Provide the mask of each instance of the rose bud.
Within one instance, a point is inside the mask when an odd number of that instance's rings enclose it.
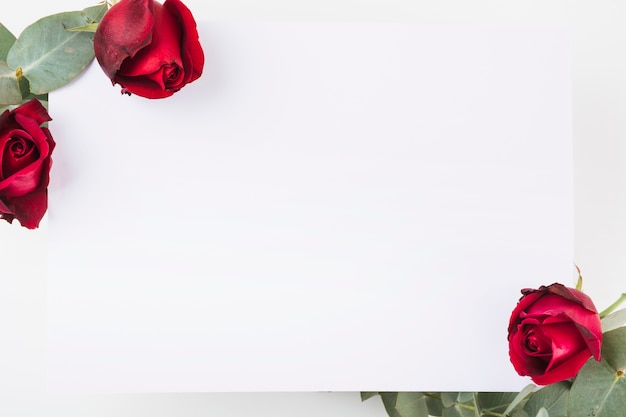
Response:
[[[121,0],[110,8],[99,23],[94,38],[94,51],[100,66],[113,83],[121,85],[123,93],[134,94],[153,99],[168,97],[201,76],[204,64],[204,55],[199,40],[195,21],[189,9],[178,0],[166,0],[164,4],[149,0]]]
[[[47,209],[47,188],[49,181],[49,172],[51,164],[51,154],[55,144],[48,129],[40,126],[45,122],[51,120],[46,110],[38,100],[34,99],[11,111],[7,110],[0,115],[0,218],[12,223],[13,219],[18,219],[22,226],[31,229],[37,228]]]
[[[521,290],[523,295],[511,315],[508,332],[509,350],[510,359],[516,371],[523,376],[529,376],[537,385],[547,385],[574,377],[592,355],[598,362],[600,358],[602,335],[600,318],[591,298],[579,291],[556,283],[547,287],[543,286],[536,290],[532,289]]]

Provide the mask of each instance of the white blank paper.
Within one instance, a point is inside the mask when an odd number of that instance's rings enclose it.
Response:
[[[154,101],[120,95],[95,64],[76,82],[50,96],[51,129],[56,141],[49,207],[48,374],[50,390],[68,392],[289,391],[330,390],[517,390],[529,383],[509,365],[506,337],[508,318],[522,289],[572,278],[572,131],[568,36],[549,29],[366,23],[229,23],[204,21],[199,28],[207,59],[204,76],[169,99]]]

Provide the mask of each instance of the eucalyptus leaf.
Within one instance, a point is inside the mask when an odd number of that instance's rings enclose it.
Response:
[[[607,332],[618,328],[626,324],[626,309],[622,309],[612,313],[605,317],[601,320],[602,324],[602,328],[603,332]]]
[[[9,51],[7,57],[7,65],[16,71],[20,67],[24,75],[30,82],[30,91],[35,94],[41,94],[49,92],[66,84],[78,76],[94,57],[93,44],[93,34],[86,32],[70,32],[65,30],[66,27],[72,27],[81,26],[89,23],[88,18],[84,12],[77,11],[61,13],[45,17],[28,26],[17,39]]]
[[[375,396],[379,394],[378,392],[362,392],[360,393],[361,399],[361,401],[364,401]]]
[[[541,407],[537,413],[535,417],[550,417],[549,413],[547,409],[543,407]]]
[[[623,370],[614,369],[604,358],[600,363],[591,358],[579,372],[571,388],[568,406],[567,417],[610,417],[623,416],[626,409],[626,378]]]
[[[23,101],[25,85],[27,86],[27,81],[23,77],[19,77],[15,70],[10,69],[4,61],[0,61],[0,105],[4,105],[19,104]]]
[[[390,417],[429,417],[424,394],[420,392],[381,392],[380,395],[383,401],[383,404],[389,416]]]
[[[443,409],[442,417],[479,417],[482,415],[475,410],[475,409],[467,407],[458,404],[448,408]]]
[[[401,417],[428,417],[428,409],[426,403],[426,398],[422,392],[400,392],[398,395],[396,405],[396,409]]]
[[[66,27],[66,31],[83,32],[88,32],[95,33],[97,29],[98,24],[108,9],[106,2],[99,5],[86,8],[82,12],[85,16],[87,20],[87,24],[75,27]]]
[[[443,402],[444,397],[442,392],[442,402],[445,407],[442,413],[442,417],[479,417],[482,415],[476,400],[476,393],[448,393],[449,397]],[[455,398],[451,405],[449,399]],[[450,404],[447,407],[446,404]]]
[[[509,416],[512,417],[530,417],[526,411],[522,410],[516,410]]]
[[[89,24],[77,27],[66,28],[67,31],[78,32],[87,32],[94,33],[96,32],[98,27],[98,23],[92,23],[90,24]]]
[[[15,41],[16,39],[15,37],[5,26],[0,23],[0,61],[6,61],[7,54],[9,50]]]
[[[432,394],[427,396],[426,397],[426,403],[429,415],[435,417],[441,417],[443,412],[443,405],[440,398],[433,398]]]
[[[570,382],[565,381],[549,385],[548,385],[533,393],[525,404],[524,409],[530,416],[534,416],[539,412],[541,408],[545,408],[552,415],[556,416],[567,415],[569,394],[571,386]]]
[[[477,403],[481,411],[502,414],[506,414],[505,412],[511,403],[516,400],[519,394],[515,392],[481,392],[477,394]],[[511,406],[510,412],[513,408]]]
[[[503,414],[507,415],[511,413],[518,405],[523,404],[524,401],[527,400],[529,395],[533,392],[536,387],[534,384],[528,384],[521,392],[517,393],[515,397],[509,404],[504,411]]]
[[[106,1],[103,2],[95,6],[87,7],[82,11],[91,22],[89,23],[100,22],[104,15],[107,11],[109,7]]]
[[[626,370],[626,327],[620,327],[620,328],[607,332],[603,334],[602,355],[604,360],[615,370],[625,372]]]
[[[462,403],[468,402],[473,400],[474,398],[474,393],[472,392],[459,392],[457,398],[457,402]]]
[[[457,401],[459,394],[458,392],[442,392],[441,395],[441,401],[444,407],[449,408],[447,407],[452,407],[453,405],[457,403]]]

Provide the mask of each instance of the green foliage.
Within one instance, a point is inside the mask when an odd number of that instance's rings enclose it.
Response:
[[[529,416],[534,416],[538,414],[542,408],[552,416],[567,416],[567,411],[568,401],[571,384],[567,380],[559,383],[548,385],[533,393],[526,403],[523,409],[527,412]]]
[[[626,353],[623,349],[626,345],[626,327],[622,327],[604,334],[603,338],[602,361],[599,363],[592,359],[588,361],[578,374],[571,388],[567,417],[613,417],[623,415],[626,408]]]
[[[602,328],[604,332],[607,332],[618,328],[626,324],[626,308],[612,313],[608,315],[602,319]]]
[[[84,25],[75,27],[66,27],[66,31],[77,32],[86,32],[95,33],[97,29],[99,22],[106,12],[108,7],[105,1],[99,5],[87,8],[82,11],[85,15],[88,23]]]
[[[78,76],[94,58],[93,35],[95,28],[108,9],[108,5],[104,2],[96,6],[89,7],[81,11],[66,12],[44,17],[27,27],[17,38],[0,23],[0,110],[21,104],[34,96],[44,95],[68,83]],[[82,31],[76,28],[89,28]]]
[[[493,416],[504,416],[504,410],[518,397],[518,393],[481,393],[459,392],[422,392],[402,393],[389,392],[383,393],[367,392],[361,394],[362,401],[371,398],[377,394],[380,395],[389,417],[426,417],[430,416],[441,417],[470,417]],[[521,414],[515,417],[528,417]],[[522,403],[520,398],[517,403]]]
[[[428,417],[428,410],[424,393],[418,392],[381,392],[380,394],[384,406],[387,412],[390,417]]]
[[[405,393],[389,392],[383,393],[369,392],[360,394],[363,400],[380,395],[389,417],[586,417],[616,417],[626,415],[626,335],[626,327],[618,327],[603,334],[602,361],[598,362],[590,358],[573,381],[564,381],[546,386],[536,390],[534,385],[530,385],[519,393],[453,392],[419,392]],[[605,318],[610,323],[623,323],[623,313],[619,311]]]
[[[9,50],[15,41],[16,39],[14,35],[4,26],[0,22],[0,61],[6,61],[6,57]]]
[[[0,106],[14,104],[22,102],[24,95],[23,93],[25,84],[27,90],[27,81],[22,77],[18,77],[18,73],[7,66],[6,62],[0,61]]]
[[[93,34],[81,32],[69,32],[65,28],[87,24],[86,16],[80,12],[65,12],[42,18],[25,29],[15,42],[7,56],[7,62],[10,68],[15,69],[21,68],[25,77],[29,79],[31,86],[31,91],[36,94],[43,94],[63,86],[76,77],[94,57],[93,44]]]

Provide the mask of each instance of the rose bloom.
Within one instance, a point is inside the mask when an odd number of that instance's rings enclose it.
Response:
[[[94,37],[94,51],[100,66],[113,83],[121,85],[123,93],[134,94],[153,99],[168,97],[201,76],[204,64],[204,54],[198,38],[196,23],[189,9],[178,0],[166,0],[164,4],[149,0],[121,0],[107,11],[99,24]]]
[[[51,120],[46,110],[38,100],[34,99],[11,111],[7,110],[0,115],[0,217],[10,223],[15,219],[19,220],[22,226],[31,229],[37,228],[47,209],[47,188],[49,181],[49,172],[51,164],[51,154],[55,144],[48,129],[40,126],[45,122]]]
[[[537,385],[546,385],[574,377],[587,360],[592,356],[599,362],[601,348],[602,334],[600,318],[591,299],[580,291],[556,283],[547,287],[543,286],[538,289],[522,289],[523,295],[511,316],[508,331],[509,351],[510,359],[516,371],[523,376],[529,376]]]

